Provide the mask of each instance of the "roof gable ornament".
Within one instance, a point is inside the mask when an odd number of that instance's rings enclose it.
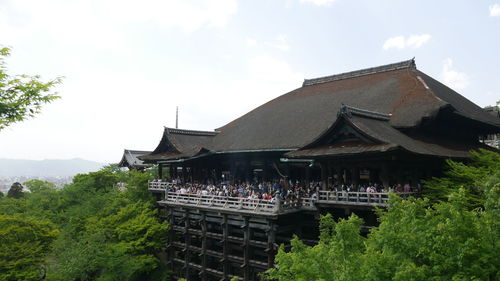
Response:
[[[362,76],[378,73],[392,71],[396,70],[405,69],[415,70],[416,68],[415,58],[397,63],[390,64],[369,68],[348,72],[327,76],[317,78],[309,79],[305,79],[302,86],[307,86],[324,83]]]
[[[391,114],[386,114],[373,111],[371,111],[350,106],[346,105],[342,103],[341,107],[338,112],[337,115],[338,117],[343,116],[350,118],[354,115],[373,119],[385,121],[389,121],[391,117]]]

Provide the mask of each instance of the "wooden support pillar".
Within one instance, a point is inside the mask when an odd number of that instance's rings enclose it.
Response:
[[[185,278],[186,280],[190,280],[190,269],[189,265],[190,259],[190,250],[189,248],[191,243],[191,239],[189,231],[190,225],[189,216],[189,212],[186,208],[184,216],[185,230],[185,245],[184,249],[185,253],[185,260],[184,264],[185,274]]]
[[[203,281],[207,280],[206,268],[207,258],[206,252],[207,248],[207,239],[206,234],[207,230],[206,219],[206,213],[203,212],[201,215],[201,222],[202,238],[202,242],[201,263],[202,268],[201,273],[201,280]]]
[[[170,265],[171,268],[174,269],[174,260],[173,262],[174,256],[174,248],[172,244],[175,242],[175,233],[173,225],[174,226],[175,225],[174,214],[173,208],[169,208],[167,207],[169,211],[168,216],[168,218],[170,226],[168,230],[168,235],[167,250],[168,258]]]
[[[327,180],[327,166],[324,162],[320,162],[321,173],[322,189],[323,190],[327,189],[326,188]]]
[[[357,188],[359,184],[360,178],[360,171],[359,167],[353,167],[352,169],[351,167],[351,172],[352,184],[354,188]]]
[[[264,182],[269,180],[268,177],[269,177],[268,168],[268,163],[265,159],[263,162],[263,170],[262,174],[263,180]]]
[[[384,188],[388,189],[389,187],[389,168],[387,163],[382,163],[380,175],[380,180],[381,180],[384,187]]]
[[[222,231],[223,229],[223,241],[222,239],[223,247],[223,258],[221,261],[223,265],[223,279],[225,280],[229,280],[229,271],[230,263],[228,259],[229,249],[229,244],[228,240],[229,232],[229,228],[227,214],[223,214]]]
[[[311,169],[309,165],[310,164],[306,164],[305,169],[305,180],[306,186],[309,186],[310,184],[310,179]]]
[[[251,281],[250,270],[250,235],[249,218],[245,216],[244,221],[244,231],[243,248],[244,246],[243,252],[243,258],[244,276],[244,281]]]
[[[335,170],[336,176],[337,174],[337,179],[339,184],[344,184],[343,173],[342,168],[340,167],[336,167]]]
[[[266,252],[267,250],[268,264],[268,268],[272,268],[274,266],[275,248],[274,250],[275,236],[275,227],[274,222],[270,221],[269,222],[269,228],[266,232],[268,239]]]
[[[169,177],[171,181],[174,179],[174,171],[172,167],[172,165],[170,165],[168,166],[169,172]]]
[[[163,178],[163,166],[160,162],[160,164],[158,164],[158,178],[161,179]]]
[[[234,160],[230,160],[230,169],[231,183],[234,184],[235,184],[236,179],[237,167],[236,162]]]

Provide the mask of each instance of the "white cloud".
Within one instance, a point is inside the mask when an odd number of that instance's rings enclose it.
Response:
[[[383,46],[383,49],[386,50],[391,48],[395,48],[402,49],[405,47],[405,38],[402,36],[396,36],[398,37],[393,37],[386,40]]]
[[[300,0],[301,3],[310,3],[319,6],[328,6],[332,4],[337,0]]]
[[[444,63],[441,74],[441,77],[444,83],[445,84],[450,87],[456,90],[460,90],[464,89],[470,84],[470,80],[469,77],[466,73],[460,72],[454,69],[453,68],[453,60],[449,58],[447,58]]]
[[[249,37],[245,38],[246,45],[249,47],[256,47],[257,45],[257,40]]]
[[[422,34],[418,35],[412,35],[407,38],[407,40],[404,36],[400,36],[392,37],[388,39],[384,42],[383,49],[386,50],[393,48],[402,49],[409,47],[407,48],[418,48],[422,46],[424,44],[431,39],[431,35],[427,34]]]
[[[490,5],[489,8],[489,12],[490,16],[494,17],[499,16],[500,16],[500,4],[493,4],[495,5]]]
[[[427,34],[423,34],[419,35],[413,35],[408,38],[406,42],[406,45],[409,47],[418,48],[431,39],[431,35]]]

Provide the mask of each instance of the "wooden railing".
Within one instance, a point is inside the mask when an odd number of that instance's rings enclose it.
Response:
[[[295,203],[288,200],[282,201],[278,200],[274,202],[267,200],[236,197],[231,197],[210,195],[190,194],[184,194],[173,192],[168,192],[163,202],[172,204],[191,205],[202,207],[206,207],[244,211],[248,211],[260,213],[277,213],[282,210],[290,209],[296,207]]]
[[[358,192],[336,191],[319,191],[318,201],[316,202],[326,204],[332,204],[355,205],[378,206],[386,206],[389,199],[389,193],[383,192]],[[409,193],[397,193],[397,195],[406,198],[415,195],[415,193],[407,192]]]
[[[190,205],[195,206],[251,212],[269,214],[276,214],[290,211],[303,209],[308,210],[316,210],[316,204],[346,205],[373,206],[377,206],[386,207],[389,199],[389,193],[381,192],[374,193],[370,192],[325,191],[320,191],[317,197],[311,198],[266,200],[236,197],[195,194],[174,192],[168,191],[174,185],[171,183],[155,181],[149,181],[149,190],[154,192],[162,191],[164,194],[164,199],[160,201],[167,204]],[[415,193],[398,193],[396,194],[404,198],[415,195]]]
[[[148,184],[148,189],[153,190],[166,190],[173,186],[173,183],[166,182],[154,181],[149,181]]]

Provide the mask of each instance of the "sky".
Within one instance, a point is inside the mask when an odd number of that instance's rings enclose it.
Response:
[[[38,74],[46,81],[63,76],[63,83],[55,88],[62,98],[43,107],[42,113],[34,118],[14,124],[0,132],[0,158],[27,159],[59,159],[80,158],[109,163],[118,162],[124,149],[153,150],[160,141],[164,126],[175,127],[175,109],[179,106],[179,129],[214,130],[266,102],[301,86],[303,79],[329,75],[416,58],[417,68],[452,88],[480,106],[493,105],[500,97],[500,0],[488,1],[456,0],[452,1],[338,0],[82,0],[0,0],[0,45],[13,48],[6,64],[10,74]]]

